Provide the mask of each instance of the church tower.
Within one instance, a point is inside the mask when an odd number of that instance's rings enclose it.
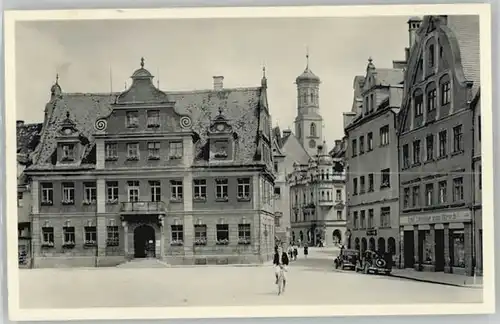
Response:
[[[320,145],[323,139],[322,134],[323,119],[319,110],[319,92],[320,78],[313,73],[309,67],[309,53],[306,56],[306,67],[303,73],[296,78],[297,91],[298,95],[297,108],[297,115],[295,119],[295,135],[301,144],[311,157],[314,157],[317,153],[317,146]]]

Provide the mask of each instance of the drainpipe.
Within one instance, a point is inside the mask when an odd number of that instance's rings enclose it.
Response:
[[[397,183],[398,191],[398,228],[399,244],[398,266],[400,270],[402,267],[401,260],[402,252],[403,254],[402,248],[404,236],[404,230],[403,232],[403,236],[401,235],[400,216],[401,216],[399,212],[401,210],[400,191],[401,178],[400,173],[400,154],[399,156],[400,150],[400,126],[398,123],[398,114],[394,114],[394,124],[396,128],[396,140],[397,148],[396,152],[397,156],[397,164],[396,162],[398,173],[398,185]]]
[[[475,207],[475,171],[475,164],[474,160],[475,152],[475,113],[475,107],[472,107],[472,103],[474,100],[468,102],[469,108],[471,110],[472,118],[472,122],[471,129],[472,133],[471,166],[471,175],[470,179],[471,187],[470,185],[471,191],[471,232],[472,230],[471,237],[471,247],[472,257],[471,255],[472,263],[472,274],[474,278],[474,285],[476,282],[476,236]]]

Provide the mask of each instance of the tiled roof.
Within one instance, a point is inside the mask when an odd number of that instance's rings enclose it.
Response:
[[[199,153],[207,140],[207,130],[221,107],[232,128],[238,135],[238,146],[235,155],[234,162],[238,164],[253,164],[256,148],[256,139],[259,127],[259,108],[260,98],[263,91],[261,87],[247,88],[224,89],[220,91],[207,90],[203,91],[179,92],[166,93],[176,102],[175,107],[176,111],[182,114],[189,114],[193,122],[193,131],[197,132],[200,136],[200,140],[196,147]],[[202,164],[205,162],[199,159],[196,164]]]
[[[46,110],[47,115],[41,135],[40,144],[35,151],[33,155],[33,162],[35,166],[51,165],[50,159],[56,147],[56,137],[60,128],[66,117],[66,113],[69,112],[71,119],[75,124],[79,132],[93,143],[94,125],[96,118],[106,116],[111,112],[111,105],[115,100],[116,94],[63,93],[60,97],[55,98],[46,106],[50,106]],[[86,150],[90,150],[91,144],[89,144]]]
[[[472,96],[474,97],[480,86],[480,29],[479,22],[480,20],[478,15],[457,15],[453,16],[451,15],[447,17],[447,26],[452,30],[460,48],[460,54],[464,75],[467,81],[472,81],[473,83],[472,92],[473,90]]]
[[[42,127],[42,123],[30,124],[26,124],[19,122],[16,127],[17,135],[17,153],[23,155],[27,155],[31,153],[35,148],[38,143],[38,136],[40,131]]]
[[[388,86],[392,85],[401,84],[404,80],[404,71],[401,69],[377,68],[376,71],[376,79],[378,84],[384,86]]]
[[[256,139],[259,127],[259,119],[260,99],[263,91],[261,87],[245,88],[225,89],[217,91],[211,90],[168,92],[163,93],[170,100],[175,101],[175,109],[178,113],[190,115],[192,120],[192,129],[201,137],[196,146],[198,156],[202,151],[207,141],[207,131],[211,122],[219,112],[221,107],[225,116],[238,136],[238,144],[236,149],[234,163],[239,164],[252,164],[256,150]],[[49,102],[49,106],[46,124],[42,133],[41,142],[34,155],[35,168],[52,168],[51,158],[56,147],[55,139],[68,110],[72,119],[80,133],[90,141],[86,148],[86,155],[92,151],[93,143],[94,123],[98,118],[108,116],[112,110],[112,104],[118,98],[126,102],[129,94],[127,91],[122,94],[115,93],[111,94],[65,93]],[[197,164],[203,164],[205,161],[196,161]]]

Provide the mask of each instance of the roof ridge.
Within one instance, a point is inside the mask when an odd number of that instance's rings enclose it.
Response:
[[[231,91],[255,91],[260,90],[263,86],[254,86],[252,87],[244,87],[224,88],[221,90],[208,89],[190,90],[166,91],[158,89],[166,94],[192,94],[203,93]],[[103,92],[63,92],[62,95],[65,96],[108,96],[110,97],[122,94],[124,92],[107,92],[109,93]]]

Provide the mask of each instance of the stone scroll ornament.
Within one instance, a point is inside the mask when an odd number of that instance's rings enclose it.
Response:
[[[180,124],[182,128],[190,128],[192,126],[192,122],[190,117],[186,116],[182,116],[180,120]]]
[[[104,131],[107,127],[107,121],[104,119],[98,119],[95,123],[94,128],[98,131]]]

